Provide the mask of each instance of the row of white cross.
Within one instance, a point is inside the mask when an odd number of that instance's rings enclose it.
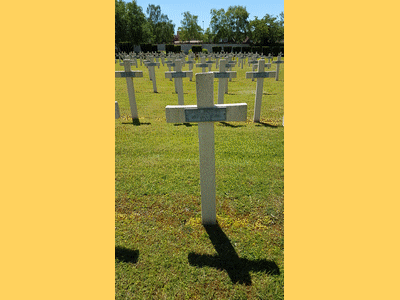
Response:
[[[183,96],[183,89],[182,78],[192,75],[192,71],[181,71],[182,63],[179,59],[174,62],[175,72],[165,72],[166,78],[175,78],[175,89],[178,94],[178,105],[170,105],[166,106],[166,119],[167,123],[198,123],[200,170],[201,208],[202,224],[207,225],[216,225],[216,199],[215,166],[214,127],[214,122],[225,122],[246,121],[247,117],[247,103],[229,104],[223,104],[223,96],[226,90],[227,81],[234,72],[226,71],[227,64],[225,60],[221,60],[219,72],[214,72],[200,73],[196,74],[196,85],[197,105],[184,105]],[[257,80],[255,109],[254,114],[254,123],[260,120],[261,101],[263,88],[263,78],[275,77],[277,71],[272,71],[264,72],[265,66],[265,60],[262,59],[258,61],[258,72],[246,72],[246,78],[256,78]],[[143,77],[143,71],[130,71],[130,60],[124,60],[124,65],[125,71],[116,71],[116,77],[125,77],[127,81],[130,105],[133,119],[138,119],[133,83],[133,77]],[[214,78],[219,78],[218,97],[218,104],[214,104],[213,88]],[[149,62],[148,66],[154,68],[157,63]],[[150,76],[155,84],[154,71]],[[116,118],[117,116],[117,101],[116,103]]]
[[[282,62],[279,56],[277,61],[273,62],[277,64],[277,68],[276,71],[264,71],[266,66],[268,68],[272,65],[261,59],[257,61],[258,71],[246,72],[246,78],[257,79],[257,80],[254,115],[253,120],[255,123],[260,121],[261,106],[263,89],[263,78],[274,78],[278,81],[279,67]],[[134,88],[132,79],[136,77],[143,77],[143,71],[131,71],[131,60],[124,60],[124,71],[116,71],[116,77],[125,77],[127,82],[128,93],[132,117],[134,119],[138,119],[138,114],[136,104]],[[178,95],[178,105],[184,105],[183,83],[181,78],[188,77],[192,80],[193,71],[182,71],[182,63],[186,62],[178,59],[173,62],[168,62],[169,66],[173,66],[176,70],[165,72],[165,77],[175,81],[175,91]],[[235,63],[222,59],[219,65],[219,72],[212,72],[215,78],[219,78],[218,93],[218,104],[224,104],[224,94],[228,92],[228,79],[236,78],[237,72],[233,71],[227,71],[226,69],[231,67]],[[156,94],[157,91],[155,71],[155,66],[159,67],[159,63],[150,61],[145,63],[149,69],[149,77],[153,84],[153,89]],[[210,66],[203,62],[196,66],[203,68],[203,73],[205,72],[205,68]],[[116,118],[119,118],[119,109],[117,101],[116,104]]]

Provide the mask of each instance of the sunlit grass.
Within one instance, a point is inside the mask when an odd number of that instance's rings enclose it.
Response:
[[[201,224],[200,197],[200,186],[197,124],[167,124],[165,120],[165,105],[177,105],[178,96],[174,93],[174,83],[165,78],[166,66],[155,69],[158,93],[154,93],[147,69],[141,65],[137,70],[143,70],[143,78],[134,78],[134,83],[140,124],[132,124],[125,79],[115,79],[116,98],[121,110],[121,118],[115,121],[116,153],[115,177],[116,195],[115,203],[116,217],[116,299],[283,299],[284,257],[283,239],[284,157],[284,131],[282,126],[284,69],[281,64],[280,80],[265,79],[260,123],[252,123],[256,82],[245,78],[245,72],[251,71],[251,67],[234,68],[238,73],[236,78],[229,82],[229,93],[225,95],[225,103],[248,103],[247,122],[215,123],[217,218],[220,228],[226,236],[225,247],[232,247],[239,258],[238,269],[244,268],[247,263],[261,266],[266,261],[276,264],[278,271],[250,269],[251,282],[234,282],[227,270],[205,265],[200,267],[189,262],[190,254],[214,258],[219,254],[207,231]],[[186,77],[184,81],[185,104],[196,104],[195,75],[191,83]],[[216,103],[218,84],[214,79],[214,98]],[[194,68],[194,73],[201,72],[200,68]],[[123,70],[122,66],[116,65],[116,70]],[[224,255],[229,258],[229,250]]]

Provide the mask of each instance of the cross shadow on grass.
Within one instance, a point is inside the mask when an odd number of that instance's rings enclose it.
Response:
[[[261,126],[274,128],[283,127],[281,124],[275,123],[268,123],[259,121],[254,123],[256,123],[255,127],[256,126],[259,127]]]
[[[239,127],[244,127],[244,125],[234,125],[229,123],[223,122],[219,122],[219,124],[223,125],[223,126],[236,128]]]
[[[135,126],[146,125],[151,125],[151,123],[144,123],[139,121],[139,119],[132,119],[132,122],[122,122],[122,124],[131,124]]]
[[[197,126],[197,124],[185,123],[175,123],[174,126],[182,126],[183,125],[187,127]]]
[[[132,263],[136,263],[138,260],[139,255],[139,251],[137,250],[132,250],[124,247],[118,246],[116,246],[115,249],[115,258],[120,261],[123,262]]]
[[[202,267],[206,267],[206,266],[215,268],[219,270],[225,270],[234,284],[238,283],[240,284],[251,285],[252,283],[249,271],[259,272],[263,272],[270,275],[280,275],[280,271],[275,262],[262,259],[260,260],[252,260],[244,258],[240,258],[236,252],[229,239],[218,224],[216,225],[204,225],[205,229],[208,234],[213,245],[218,254],[216,255],[204,255],[193,253],[189,253],[188,256],[189,264],[193,266]]]

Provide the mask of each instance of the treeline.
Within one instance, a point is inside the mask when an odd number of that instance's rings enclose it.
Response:
[[[282,11],[279,16],[274,16],[267,14],[259,20],[256,16],[253,20],[249,20],[249,14],[244,6],[230,6],[227,10],[221,9],[217,10],[213,9],[210,10],[211,18],[210,27],[204,31],[198,24],[198,16],[193,15],[189,12],[182,12],[183,17],[180,28],[178,27],[180,41],[201,40],[205,43],[248,43],[259,46],[273,46],[284,39],[284,14]],[[121,0],[115,0],[115,43],[119,44],[124,42],[135,45],[146,44],[153,44],[172,43],[174,39],[175,25],[166,15],[162,14],[160,6],[151,4],[146,8],[146,16],[141,6],[137,5],[136,0],[126,3]]]

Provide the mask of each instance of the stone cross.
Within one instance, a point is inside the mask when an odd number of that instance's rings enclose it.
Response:
[[[157,93],[156,80],[155,71],[154,67],[157,66],[159,67],[160,63],[154,62],[149,62],[145,65],[148,67],[149,71],[150,80],[152,81],[153,85],[154,94],[155,93]]]
[[[212,72],[214,73],[214,77],[219,79],[218,92],[218,104],[223,104],[224,102],[224,94],[227,93],[228,78],[231,78],[232,75],[235,79],[236,77],[237,71],[226,71],[227,67],[227,65],[229,65],[225,59],[221,59],[220,61],[219,68],[219,72]]]
[[[133,80],[134,77],[143,77],[143,72],[141,71],[131,71],[131,64],[130,60],[125,59],[127,60],[124,60],[124,72],[122,71],[115,71],[115,77],[118,78],[126,78],[128,92],[130,107],[131,109],[132,119],[138,119],[137,107],[136,104],[134,87]]]
[[[120,114],[118,102],[116,100],[115,103],[115,119],[116,119],[120,118]]]
[[[204,56],[202,56],[201,59],[201,63],[197,64],[196,63],[196,67],[201,67],[202,69],[203,74],[205,71],[206,73],[206,69],[209,65],[207,64]]]
[[[248,63],[250,67],[250,64],[252,64],[252,72],[256,72],[255,71],[258,65],[258,60],[253,58],[250,60],[249,58]],[[254,78],[252,78],[252,81],[254,81]]]
[[[258,72],[246,72],[246,78],[256,78],[257,80],[256,91],[255,101],[254,112],[253,122],[260,122],[260,118],[261,106],[263,90],[263,82],[264,78],[269,78],[274,77],[276,72],[274,71],[270,71],[264,72],[265,66],[265,60],[261,58],[258,62]]]
[[[176,92],[178,95],[178,104],[180,105],[184,105],[183,86],[182,78],[185,77],[190,77],[190,75],[194,72],[190,71],[186,71],[182,72],[182,62],[180,59],[176,59],[178,60],[175,60],[175,71],[173,72],[165,72],[165,78],[174,78],[175,80],[175,88]]]
[[[281,57],[279,56],[277,57],[277,61],[273,61],[271,62],[277,64],[276,73],[276,75],[275,80],[278,81],[279,77],[279,67],[281,63],[284,63],[284,61],[281,61]]]
[[[246,121],[247,115],[247,103],[229,104],[220,104],[214,105],[213,90],[214,75],[211,71],[207,73],[200,73],[196,74],[196,83],[197,105],[186,105],[166,106],[166,119],[167,123],[188,123],[193,122],[198,123],[199,151],[200,161],[201,208],[202,218],[202,224],[207,225],[216,224],[216,196],[215,173],[214,125],[214,122]]]
[[[211,61],[211,56],[206,62],[206,64],[208,64],[209,71],[211,71],[212,67],[212,64],[217,62],[212,60]]]
[[[193,65],[195,62],[191,57],[190,55],[188,58],[188,59],[189,60],[184,62],[187,63],[189,66],[189,71],[192,71],[193,67]],[[190,81],[192,81],[193,75],[193,71],[190,75]]]

